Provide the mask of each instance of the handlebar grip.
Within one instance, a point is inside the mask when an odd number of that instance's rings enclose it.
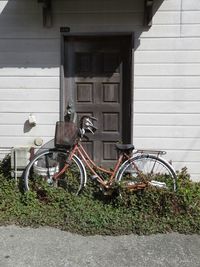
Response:
[[[93,125],[92,128],[96,131],[98,128],[97,127]]]

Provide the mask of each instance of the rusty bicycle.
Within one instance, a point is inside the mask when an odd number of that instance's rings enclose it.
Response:
[[[51,149],[46,149],[43,151],[35,154],[35,155],[25,169],[23,177],[24,185],[25,190],[34,190],[34,183],[37,183],[38,179],[42,179],[46,183],[50,185],[60,185],[70,192],[74,194],[78,195],[86,185],[89,171],[91,179],[97,182],[104,194],[112,194],[113,188],[117,185],[132,191],[139,190],[149,187],[153,187],[175,191],[177,190],[176,176],[176,172],[170,163],[162,157],[167,152],[158,150],[136,150],[132,144],[120,144],[116,143],[116,149],[118,153],[118,158],[113,169],[106,169],[96,164],[90,157],[82,144],[83,138],[87,138],[87,132],[95,133],[97,129],[94,123],[97,119],[93,117],[84,116],[80,119],[79,126],[72,122],[60,121],[56,123],[55,144],[55,148]]]

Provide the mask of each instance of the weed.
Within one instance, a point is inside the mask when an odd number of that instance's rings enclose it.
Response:
[[[85,235],[92,235],[96,234],[107,235],[117,235],[133,233],[138,234],[164,233],[174,231],[182,233],[200,233],[200,183],[195,183],[191,181],[185,168],[178,175],[178,193],[172,193],[164,189],[151,188],[132,193],[123,191],[114,197],[107,197],[102,194],[92,181],[88,181],[88,185],[78,197],[68,193],[65,189],[52,187],[41,181],[35,183],[33,190],[25,193],[20,191],[14,180],[9,177],[8,172],[4,172],[0,169],[0,224],[18,224],[24,226],[30,226],[37,227],[43,225],[55,227],[68,231]]]

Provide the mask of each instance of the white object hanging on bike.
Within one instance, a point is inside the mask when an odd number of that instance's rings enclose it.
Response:
[[[160,188],[167,188],[166,183],[153,180],[148,183],[152,186],[154,186]]]

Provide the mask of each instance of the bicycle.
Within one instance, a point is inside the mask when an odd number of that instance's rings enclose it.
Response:
[[[174,168],[162,157],[167,152],[158,150],[136,150],[132,144],[120,144],[116,143],[116,147],[118,154],[118,158],[113,169],[106,169],[96,164],[90,157],[81,143],[84,137],[88,140],[86,133],[90,132],[94,134],[97,129],[94,124],[97,119],[93,117],[83,116],[80,120],[79,128],[72,122],[56,122],[55,148],[46,150],[36,154],[27,166],[24,173],[24,185],[25,191],[30,189],[29,183],[34,184],[40,178],[50,185],[58,184],[62,186],[68,191],[77,195],[81,192],[87,183],[87,173],[86,168],[90,171],[92,180],[97,182],[104,194],[112,194],[113,188],[117,185],[131,191],[140,190],[150,187],[154,187],[176,191],[177,187],[176,179],[177,179]]]

